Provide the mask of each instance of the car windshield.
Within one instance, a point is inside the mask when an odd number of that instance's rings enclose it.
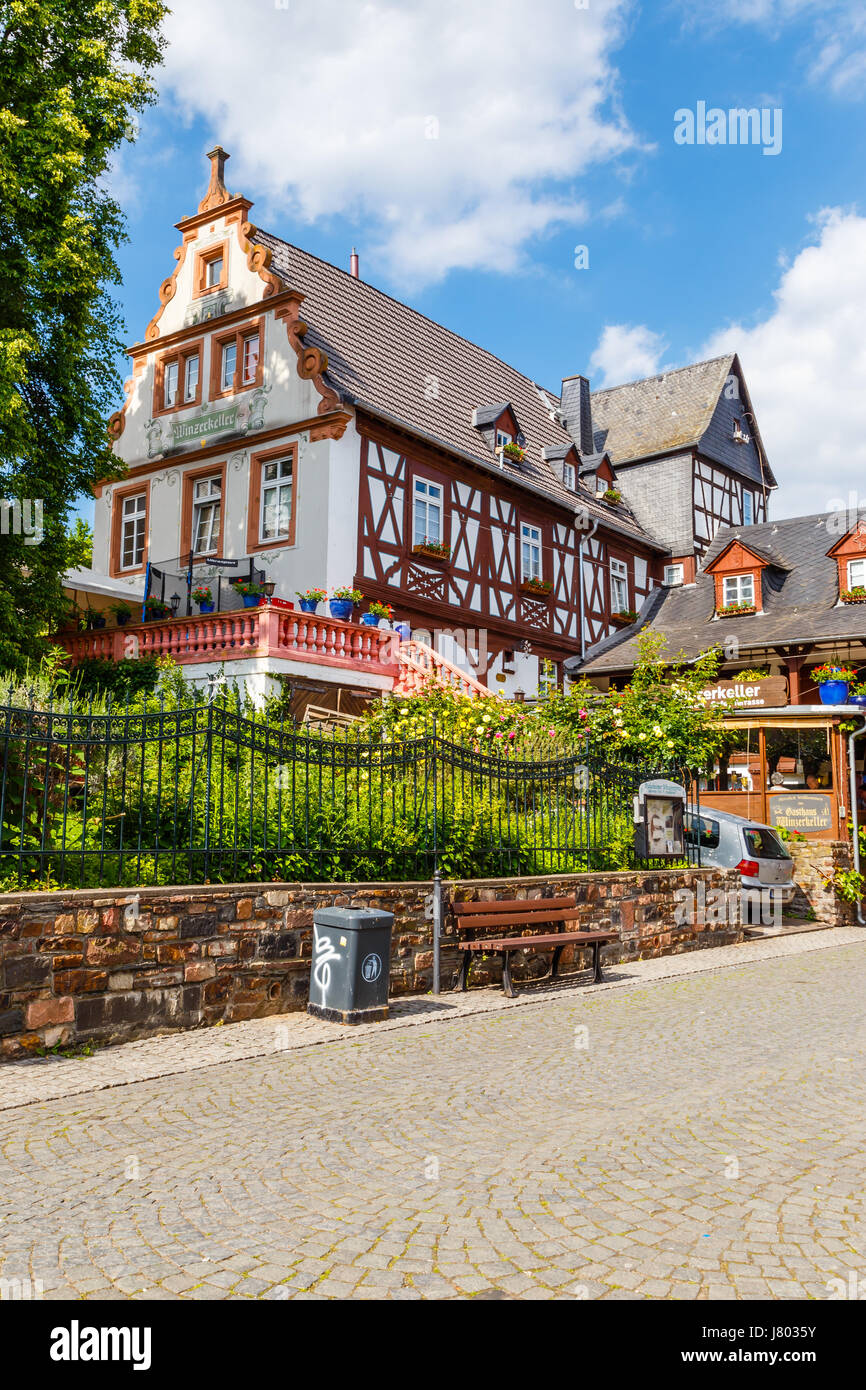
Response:
[[[747,850],[752,857],[760,859],[789,859],[790,855],[774,832],[766,827],[753,827],[744,828],[743,834]]]

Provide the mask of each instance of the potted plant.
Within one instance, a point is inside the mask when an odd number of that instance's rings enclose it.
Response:
[[[336,619],[346,621],[351,619],[354,606],[360,603],[363,599],[362,591],[346,586],[342,586],[334,589],[330,599],[329,605],[331,616]]]
[[[546,597],[551,593],[552,587],[552,582],[534,577],[526,579],[522,580],[521,587],[523,591],[540,597]]]
[[[100,629],[106,627],[106,618],[104,614],[88,608],[86,615],[86,625],[88,629]]]
[[[162,600],[153,595],[149,595],[146,599],[144,604],[145,612],[145,621],[152,621],[164,619],[168,616],[170,611],[169,606]]]
[[[849,690],[848,697],[848,703],[858,706],[862,708],[866,708],[866,681],[860,681],[852,686]]]
[[[377,628],[381,620],[391,621],[393,614],[393,609],[389,604],[371,601],[367,612],[361,615],[361,620],[362,624]]]
[[[636,610],[621,610],[612,614],[612,621],[619,626],[628,626],[635,622],[638,616]]]
[[[855,679],[854,669],[834,664],[825,664],[811,670],[811,678],[818,686],[821,703],[831,705],[845,704],[847,701],[849,686]]]
[[[732,616],[741,616],[750,614],[754,614],[757,610],[755,605],[745,602],[741,602],[724,605],[717,610],[717,616],[721,617]]]
[[[198,605],[200,614],[213,613],[215,607],[212,592],[209,586],[202,584],[198,584],[193,588],[191,596],[193,601]]]
[[[852,588],[841,591],[840,596],[843,603],[866,603],[866,586],[861,585],[857,585]]]
[[[450,558],[451,550],[450,545],[426,538],[413,544],[413,553],[439,560],[446,560]]]
[[[512,442],[502,445],[502,454],[511,460],[518,463],[523,463],[526,456],[526,450],[516,443]]]
[[[128,624],[132,617],[132,609],[124,602],[121,601],[111,606],[111,608],[118,626],[124,626]]]
[[[302,592],[295,592],[299,602],[300,611],[310,614],[315,614],[319,603],[325,601],[328,592],[324,589],[314,587]]]
[[[242,597],[244,608],[251,608],[260,606],[264,592],[263,586],[260,583],[239,581],[234,585],[236,592]]]
[[[618,489],[609,487],[601,494],[602,500],[612,506],[618,504],[621,500],[621,493]]]

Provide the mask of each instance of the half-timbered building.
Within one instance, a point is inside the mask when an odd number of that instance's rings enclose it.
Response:
[[[700,551],[699,536],[729,518],[731,488],[713,483],[679,530],[647,503],[642,477],[679,476],[679,450],[696,469],[723,452],[717,406],[705,428],[660,438],[653,458],[636,455],[631,406],[620,410],[616,391],[592,394],[587,377],[570,374],[554,391],[361,279],[355,255],[348,273],[251,224],[249,200],[226,189],[224,150],[212,151],[210,185],[196,212],[179,220],[175,271],[159,286],[159,308],[131,352],[125,402],[108,424],[124,476],[97,489],[93,571],[71,575],[69,586],[95,612],[125,594],[134,612],[123,628],[101,627],[64,637],[74,658],[153,652],[171,654],[194,680],[225,670],[262,690],[275,675],[288,678],[299,703],[341,708],[382,691],[414,688],[430,672],[465,689],[534,694],[560,679],[563,660],[579,656],[642,611],[673,560]],[[389,631],[299,611],[297,595],[312,586],[353,588],[391,607],[403,641]],[[260,607],[246,608],[232,578],[262,583],[272,592]],[[768,487],[772,482],[754,429],[746,451]],[[214,612],[195,611],[197,585],[210,586]],[[144,623],[143,602],[158,597],[170,611]],[[721,476],[743,480],[748,470],[718,461]],[[765,514],[765,492],[754,482],[755,518]],[[736,358],[728,366],[746,390]],[[701,388],[707,398],[712,386],[705,369]]]

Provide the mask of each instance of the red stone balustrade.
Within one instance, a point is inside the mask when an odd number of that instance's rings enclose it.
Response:
[[[62,633],[57,640],[76,662],[92,657],[120,660],[127,656],[168,656],[181,665],[257,657],[284,658],[322,666],[338,667],[398,678],[400,667],[398,656],[399,640],[393,632],[263,605],[256,608],[154,621],[139,625]]]

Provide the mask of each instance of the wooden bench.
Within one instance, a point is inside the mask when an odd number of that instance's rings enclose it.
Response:
[[[557,978],[560,958],[565,947],[570,944],[591,946],[593,953],[593,982],[602,982],[599,954],[600,945],[617,940],[617,932],[586,930],[556,930],[547,933],[502,937],[501,932],[510,928],[536,929],[575,921],[578,916],[575,896],[568,897],[453,903],[452,910],[458,931],[474,933],[473,938],[457,942],[458,948],[463,954],[455,988],[466,991],[472,962],[477,953],[498,952],[502,957],[502,981],[504,993],[510,998],[515,997],[510,968],[510,954],[518,949],[553,950],[549,979]]]

